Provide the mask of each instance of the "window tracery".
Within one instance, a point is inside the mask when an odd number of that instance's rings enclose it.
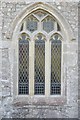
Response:
[[[20,31],[21,37],[19,37],[20,41],[19,39],[19,85],[18,83],[19,90],[19,94],[29,94],[29,77],[31,74],[31,72],[29,72],[29,68],[32,68],[28,65],[30,65],[29,57],[33,55],[34,57],[33,61],[32,61],[34,65],[34,73],[33,77],[34,76],[32,80],[34,85],[34,89],[33,90],[35,95],[45,95],[45,87],[46,81],[47,81],[45,76],[47,76],[46,61],[47,57],[50,57],[51,61],[52,62],[48,62],[49,66],[52,66],[47,68],[50,69],[51,72],[49,76],[50,76],[49,80],[48,81],[50,85],[50,94],[52,95],[56,95],[61,94],[61,65],[62,47],[62,41],[61,43],[62,38],[61,35],[58,34],[58,31],[61,32],[61,29],[57,21],[52,15],[47,12],[43,10],[38,10],[36,11],[35,11],[26,17],[23,21],[21,25]],[[33,49],[33,53],[29,50],[30,45],[32,45],[28,43],[31,42],[30,43],[34,42],[33,44],[34,48]],[[50,56],[49,56],[46,57],[45,55],[47,51],[47,47],[44,46],[48,46],[48,48],[50,52]],[[43,35],[44,30],[47,34],[45,35]],[[29,35],[34,36],[30,39],[29,37]],[[37,32],[36,38],[35,36],[36,30]],[[24,31],[26,32],[24,35]],[[29,42],[29,38],[30,40]]]

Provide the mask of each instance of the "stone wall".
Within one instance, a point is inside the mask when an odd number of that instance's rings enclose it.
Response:
[[[2,0],[1,2],[0,0],[0,59],[0,86],[1,84],[0,93],[0,111],[1,117],[9,118],[13,117],[14,118],[26,118],[26,117],[30,118],[34,117],[35,118],[43,118],[41,117],[50,118],[77,118],[78,116],[78,62],[77,60],[78,52],[77,48],[78,44],[78,2],[61,2],[54,0],[56,1],[51,2],[48,0],[44,2],[46,2],[54,7],[64,16],[66,20],[70,25],[76,39],[74,41],[66,42],[64,45],[64,63],[65,66],[64,69],[65,74],[64,79],[66,81],[67,85],[67,92],[66,97],[67,101],[65,104],[61,105],[39,105],[27,104],[24,102],[23,101],[14,103],[13,98],[13,73],[13,65],[15,57],[15,55],[14,51],[12,47],[12,37],[11,35],[13,31],[11,31],[12,26],[11,26],[15,18],[24,8],[33,3],[33,0],[27,1],[22,1],[18,0],[18,1],[13,0],[13,1]],[[38,0],[34,1],[36,2]]]
[[[78,113],[80,119],[80,3],[79,1],[78,8]]]

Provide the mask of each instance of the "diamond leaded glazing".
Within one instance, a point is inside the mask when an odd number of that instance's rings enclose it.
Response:
[[[35,91],[35,94],[39,94],[38,95],[40,94],[43,95],[45,92],[45,41],[43,40],[41,35],[39,35],[37,40],[35,40],[35,83],[34,87]]]
[[[60,32],[61,32],[61,28],[57,21],[55,17],[54,17],[49,13],[48,12],[41,9],[38,9],[38,10],[31,13],[23,20],[21,25],[20,30],[21,37],[19,41],[19,94],[29,94],[29,89],[31,94],[31,86],[35,85],[34,86],[34,90],[33,91],[35,95],[41,95],[45,94],[45,81],[51,82],[50,85],[50,91],[51,95],[57,94],[61,94],[61,37],[58,33],[57,35],[57,31]],[[45,51],[47,56],[47,49],[50,51],[50,56],[48,56],[49,58],[51,55],[51,62],[45,57]],[[47,74],[46,69],[48,66],[49,70],[52,72]],[[29,72],[29,64],[31,69],[31,67],[32,67],[32,71]],[[29,42],[28,39],[31,33],[31,38]],[[32,77],[32,82],[31,80],[29,81],[29,76]],[[30,63],[33,63],[34,67],[35,68],[33,68]],[[45,64],[45,60],[47,64],[48,65],[46,68]],[[48,77],[49,80],[45,80],[47,79],[45,76],[49,76]],[[44,39],[46,34],[46,43]],[[49,42],[49,38],[51,38],[51,43]],[[35,43],[35,45],[33,44],[31,43],[33,42],[36,42]],[[45,43],[48,47],[45,48]],[[31,59],[29,62],[29,57],[31,57]],[[25,31],[26,35],[22,33],[24,33]],[[54,33],[55,33],[55,35],[51,35]],[[29,84],[30,82],[30,88],[29,88]],[[30,50],[29,51],[29,47],[30,45]],[[51,68],[49,67],[50,65],[51,64]],[[50,46],[51,44],[51,48],[50,50]],[[52,81],[49,81],[50,79]],[[44,33],[45,35],[42,34]],[[27,38],[26,36],[27,34]],[[35,37],[35,40],[35,41],[34,40]],[[37,33],[37,36],[36,35]],[[30,44],[29,43],[30,41]],[[46,60],[47,59],[47,62]],[[52,78],[49,78],[50,77]]]
[[[19,40],[19,84],[18,82],[19,86],[19,94],[29,94],[29,42],[30,41],[26,40],[26,35],[24,34],[23,33],[22,38],[23,39]]]
[[[53,39],[51,41],[51,92],[52,96],[54,94],[60,94],[61,92],[61,39],[60,41],[58,37],[60,36],[56,35],[55,35]]]
[[[54,21],[52,17],[49,16],[47,17],[43,20],[43,30],[47,32],[48,33],[52,31],[53,29],[54,31]]]
[[[27,21],[27,29],[31,32],[35,32],[33,31],[37,30],[37,21],[38,23],[37,19],[33,16],[30,16]]]

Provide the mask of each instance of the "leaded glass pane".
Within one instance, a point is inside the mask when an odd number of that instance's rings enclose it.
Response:
[[[19,84],[18,82],[19,88],[19,94],[29,94],[29,42],[30,41],[26,40],[26,37],[24,33],[22,36],[22,38],[23,39],[19,40]]]
[[[43,20],[43,30],[44,30],[48,33],[52,31],[53,29],[54,31],[54,20],[49,16],[47,17]]]
[[[61,40],[58,39],[58,35],[55,35],[54,39],[51,40],[51,92],[52,96],[54,94],[61,94]]]
[[[31,32],[35,32],[33,31],[37,30],[37,21],[38,23],[37,19],[33,16],[30,16],[27,21],[27,29]]]
[[[35,94],[41,95],[45,94],[45,42],[46,41],[42,40],[42,36],[40,34],[38,37],[38,40],[35,41],[35,83],[34,87],[35,91],[34,90]]]

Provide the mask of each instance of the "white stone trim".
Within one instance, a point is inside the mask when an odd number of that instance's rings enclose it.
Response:
[[[33,47],[29,47],[29,52],[31,56],[30,55],[29,65],[30,63],[29,74],[30,75],[29,82],[30,82],[29,87],[29,92],[30,96],[24,95],[22,95],[24,97],[22,98],[26,97],[26,98],[34,95],[34,97],[38,97],[36,96],[35,96],[33,91],[34,87],[34,73],[32,73],[34,70],[34,62],[31,62],[34,60],[34,41],[33,36],[35,36],[39,33],[40,33],[44,34],[48,40],[46,41],[45,42],[46,44],[45,45],[48,49],[48,51],[50,47],[49,45],[51,44],[47,44],[51,41],[47,41],[50,40],[50,36],[54,34],[55,33],[57,33],[62,36],[62,56],[61,63],[62,61],[61,76],[61,95],[55,95],[51,96],[50,93],[50,85],[48,80],[46,79],[49,78],[50,80],[50,75],[47,76],[47,71],[46,73],[45,82],[47,83],[45,87],[45,95],[43,97],[47,98],[46,97],[50,98],[49,97],[54,100],[56,98],[61,98],[64,102],[65,96],[65,89],[64,72],[64,68],[63,64],[64,60],[63,58],[63,54],[64,50],[63,52],[64,43],[66,42],[66,43],[72,40],[73,39],[75,39],[73,33],[73,32],[70,27],[69,25],[61,14],[57,12],[57,10],[51,6],[47,4],[45,4],[41,2],[38,3],[32,4],[23,10],[20,14],[20,15],[17,16],[12,25],[13,32],[12,39],[12,48],[14,48],[14,51],[13,49],[15,55],[14,66],[13,64],[14,68],[13,71],[15,71],[15,75],[12,76],[14,76],[13,79],[13,86],[14,98],[16,97],[20,97],[21,95],[20,95],[18,96],[18,84],[15,80],[19,81],[18,80],[18,55],[17,57],[18,53],[18,35],[24,32],[25,33],[26,33],[30,36],[31,42],[30,40],[29,45],[33,46]],[[57,20],[57,21],[59,24],[61,28],[61,32],[55,31],[53,31],[48,34],[46,32],[39,30],[41,31],[37,31],[33,33],[29,33],[31,32],[25,30],[20,33],[19,32],[22,21],[28,14],[33,12],[34,11],[38,9],[42,9],[48,12],[54,16]],[[47,55],[45,56],[51,63],[50,58],[47,58]],[[45,71],[47,70],[47,66],[45,64],[46,68]],[[55,23],[55,27],[56,29],[56,25]],[[47,60],[45,63],[47,64]],[[32,81],[33,78],[33,83]],[[32,90],[30,89],[33,88]],[[39,97],[41,97],[40,95]],[[49,55],[49,52],[48,53]],[[50,73],[50,70],[49,71]]]

